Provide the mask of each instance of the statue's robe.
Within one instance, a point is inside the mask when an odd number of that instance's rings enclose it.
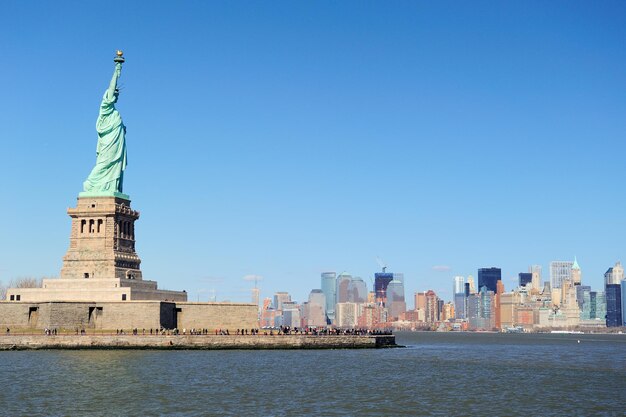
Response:
[[[123,172],[126,168],[127,160],[125,140],[125,133],[126,129],[119,113],[115,107],[115,97],[110,97],[108,91],[104,94],[101,104],[98,118],[96,124],[96,129],[99,137],[97,144],[97,156],[96,163],[90,174],[84,184],[84,192],[101,193],[105,195],[117,192],[122,193],[123,179]]]

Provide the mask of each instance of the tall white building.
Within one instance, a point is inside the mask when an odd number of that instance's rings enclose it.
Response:
[[[620,284],[624,277],[624,270],[619,260],[614,267],[609,268],[605,274],[605,286],[611,284]]]
[[[529,271],[532,275],[531,286],[533,289],[540,290],[542,285],[541,280],[541,273],[542,269],[541,265],[532,265],[529,269]]]
[[[335,312],[336,316],[336,326],[342,328],[351,328],[355,327],[357,323],[358,311],[358,305],[355,303],[346,302],[344,303],[337,303]]]
[[[465,277],[461,276],[455,276],[453,280],[453,296],[457,294],[464,293],[465,289],[464,287],[465,285]]]
[[[550,264],[550,281],[552,290],[562,287],[562,282],[565,280],[572,280],[572,269],[574,262],[570,261],[551,261]]]

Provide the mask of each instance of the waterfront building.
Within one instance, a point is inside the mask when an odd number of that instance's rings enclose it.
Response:
[[[478,271],[478,282],[479,292],[483,286],[487,288],[487,291],[491,291],[495,294],[497,291],[497,282],[501,280],[501,268],[492,267],[490,268],[480,268]]]
[[[513,327],[517,325],[517,311],[518,307],[521,303],[521,294],[515,291],[512,292],[500,294],[499,298],[500,318],[500,326],[505,329],[509,327]]]
[[[439,298],[433,290],[428,290],[425,294],[425,321],[429,323],[434,323],[438,321],[440,316],[439,303]]]
[[[386,322],[386,315],[384,314],[385,308],[375,303],[369,303],[364,305],[363,305],[357,321],[357,325],[361,328],[374,329],[382,323]]]
[[[572,276],[572,268],[574,263],[570,261],[552,261],[550,264],[550,281],[552,289],[561,288],[562,282],[565,280],[571,280]]]
[[[334,313],[336,301],[336,272],[322,272],[321,275],[321,288],[325,296],[326,303],[325,308],[327,320],[327,323],[332,323],[334,319]]]
[[[591,291],[590,294],[590,319],[606,320],[606,316],[607,312],[606,309],[607,305],[605,292],[597,291]]]
[[[621,284],[609,284],[605,286],[606,300],[606,327],[618,327],[622,326],[622,312],[621,308],[622,304],[621,299]]]
[[[356,303],[345,302],[343,303],[337,303],[335,312],[336,314],[336,326],[340,328],[354,328],[357,323],[358,311],[358,307]]]
[[[493,291],[489,291],[486,286],[480,288],[479,293],[471,295],[468,299],[469,328],[473,330],[493,330],[495,327],[494,302],[495,295]]]
[[[443,304],[443,308],[442,308],[440,317],[441,321],[449,321],[453,319],[454,319],[455,309],[454,304],[453,304],[449,302]]]
[[[515,323],[516,326],[522,326],[526,329],[532,329],[534,325],[534,316],[535,306],[531,305],[519,305],[514,307],[514,311]]]
[[[349,287],[352,280],[352,276],[346,272],[342,272],[337,276],[336,287],[336,295],[337,303],[342,303],[349,302]]]
[[[531,272],[532,276],[532,288],[538,291],[541,290],[541,273],[542,269],[541,265],[533,265],[529,268],[529,272]]]
[[[500,297],[504,292],[504,284],[500,279],[496,284],[496,292],[494,298],[495,321],[495,326],[498,330],[502,328],[501,323],[501,314],[500,301]]]
[[[403,282],[393,279],[388,285],[386,291],[386,305],[388,308],[388,314],[390,319],[397,319],[400,315],[402,313],[406,311],[406,305],[404,293],[404,286]]]
[[[291,302],[291,297],[289,293],[287,292],[276,292],[274,295],[274,308],[279,311],[283,310],[283,304],[287,302]]]
[[[519,273],[518,276],[518,283],[519,287],[522,287],[528,285],[526,284],[531,284],[532,287],[532,282],[533,274],[531,273]]]
[[[414,294],[414,302],[415,310],[420,310],[418,309],[425,310],[426,308],[426,292],[417,292],[415,293]]]
[[[458,319],[465,319],[466,317],[466,297],[465,293],[456,293],[458,294],[454,294],[454,304],[455,318]]]
[[[576,287],[576,299],[580,312],[580,320],[591,320],[590,311],[591,298],[590,300],[591,287],[584,285],[580,285]]]
[[[366,283],[359,277],[354,277],[350,282],[348,286],[348,302],[363,303],[367,302],[367,295],[368,295]]]

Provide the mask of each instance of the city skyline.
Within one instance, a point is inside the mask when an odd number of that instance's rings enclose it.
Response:
[[[348,272],[370,284],[380,255],[392,270],[405,273],[404,292],[431,290],[452,301],[451,278],[477,274],[478,268],[499,267],[507,290],[531,264],[543,266],[542,282],[548,279],[550,261],[579,259],[585,285],[601,289],[605,272],[626,254],[622,236],[626,220],[616,209],[626,201],[621,164],[610,159],[625,154],[626,102],[624,42],[626,6],[618,2],[454,5],[401,3],[394,7],[348,3],[322,8],[305,4],[275,9],[260,5],[194,4],[178,9],[156,1],[151,8],[119,2],[124,21],[113,35],[101,32],[101,9],[95,5],[6,4],[0,27],[7,83],[0,111],[5,119],[4,161],[0,173],[6,179],[0,219],[0,279],[3,283],[21,276],[58,276],[66,246],[69,221],[64,210],[73,205],[93,162],[95,109],[105,87],[103,64],[110,61],[116,48],[126,51],[120,105],[127,126],[128,162],[124,187],[141,216],[135,227],[144,276],[170,288],[186,289],[191,299],[249,300],[251,285],[246,276],[262,276],[260,298],[285,290],[303,302],[323,271]],[[173,141],[178,145],[174,151],[164,151]]]

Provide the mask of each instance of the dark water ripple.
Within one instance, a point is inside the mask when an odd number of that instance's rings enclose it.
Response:
[[[398,342],[409,346],[405,349],[373,350],[276,351],[60,351],[0,352],[0,416],[303,416],[312,415],[335,416],[472,416],[481,415],[516,416],[621,416],[626,415],[626,335],[524,335],[415,333],[398,335]]]

